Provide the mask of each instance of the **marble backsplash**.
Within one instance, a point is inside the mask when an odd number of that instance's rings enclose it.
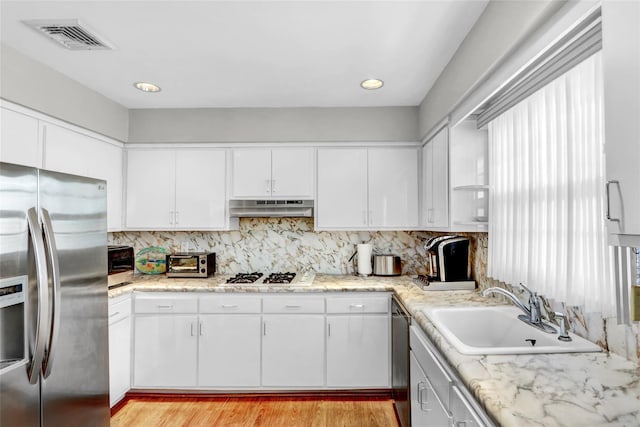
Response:
[[[373,244],[374,253],[381,253],[399,255],[402,260],[403,274],[425,274],[425,243],[430,237],[445,234],[415,231],[314,231],[312,218],[241,218],[238,231],[146,231],[109,233],[109,243],[133,246],[136,252],[149,246],[161,246],[175,253],[186,249],[193,251],[208,251],[216,253],[217,273],[224,274],[258,271],[264,272],[303,271],[312,270],[327,274],[352,274],[353,268],[349,259],[355,251],[356,244],[364,242]],[[479,233],[460,233],[470,238],[471,246],[472,271],[486,271],[486,267],[472,265],[486,258],[478,248]],[[486,237],[484,243],[486,249]]]
[[[241,272],[259,271],[263,272],[312,270],[327,274],[351,274],[353,269],[349,259],[355,250],[356,244],[363,242],[371,243],[377,253],[392,253],[401,257],[403,274],[415,275],[425,273],[426,254],[424,245],[429,238],[443,233],[419,231],[314,231],[312,219],[300,218],[242,218],[237,231],[138,231],[109,233],[109,244],[133,246],[136,252],[149,246],[160,246],[176,253],[184,250],[216,252],[217,274],[235,274]],[[632,326],[616,325],[616,318],[604,318],[600,313],[585,313],[578,307],[566,307],[560,302],[551,301],[553,310],[565,310],[569,315],[571,330],[610,351],[640,364],[640,325],[637,321]],[[486,277],[488,233],[455,233],[470,238],[471,275],[481,289],[496,286],[512,289],[509,285]]]

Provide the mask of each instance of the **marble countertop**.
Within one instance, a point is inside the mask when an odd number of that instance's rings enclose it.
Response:
[[[524,427],[531,426],[617,426],[640,427],[640,369],[635,363],[605,352],[556,354],[471,356],[461,354],[454,349],[422,312],[426,308],[441,306],[496,305],[498,300],[482,297],[477,291],[442,291],[426,292],[413,284],[411,277],[365,277],[326,275],[317,274],[312,284],[299,286],[247,285],[224,285],[228,276],[221,275],[206,279],[170,279],[163,276],[136,276],[134,283],[109,291],[109,296],[114,297],[134,291],[223,292],[344,292],[353,291],[393,291],[399,297],[414,319],[440,350],[481,405],[500,425]]]

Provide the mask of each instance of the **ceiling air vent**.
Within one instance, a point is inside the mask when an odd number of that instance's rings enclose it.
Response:
[[[65,19],[63,20],[27,20],[22,22],[29,26],[70,50],[112,50],[113,46],[90,30],[76,19]]]

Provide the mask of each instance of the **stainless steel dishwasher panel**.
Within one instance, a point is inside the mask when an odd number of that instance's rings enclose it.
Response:
[[[394,407],[401,427],[409,427],[410,423],[409,362],[409,329],[411,317],[408,312],[394,295],[392,300],[392,394],[394,401]]]

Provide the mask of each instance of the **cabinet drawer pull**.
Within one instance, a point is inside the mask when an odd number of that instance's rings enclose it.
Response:
[[[234,308],[238,308],[238,305],[236,304],[222,304],[221,307],[224,308],[229,309]]]
[[[199,335],[202,336],[203,336],[203,322],[199,322]]]
[[[263,322],[263,336],[266,336],[266,322]]]
[[[171,304],[167,305],[157,305],[157,308],[160,309],[172,309],[173,307],[173,305]]]
[[[350,306],[348,307],[355,309],[362,309],[364,308],[364,304],[350,304]]]
[[[190,325],[191,332],[191,336],[195,336],[194,328],[194,324],[193,321]]]
[[[331,334],[331,325],[332,324],[328,323],[328,335],[330,338]]]
[[[120,314],[120,312],[115,312],[111,314],[110,313],[109,318],[110,318],[114,317]]]
[[[290,309],[300,309],[301,307],[301,305],[291,305],[287,304],[286,306],[285,304],[285,308]]]

